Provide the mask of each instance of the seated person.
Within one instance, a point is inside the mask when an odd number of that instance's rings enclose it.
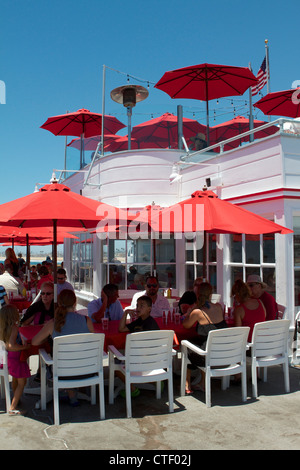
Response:
[[[143,331],[158,330],[159,327],[155,320],[151,315],[152,305],[152,301],[150,297],[144,295],[138,298],[137,303],[136,313],[138,318],[127,325],[126,322],[127,313],[125,312],[122,317],[120,321],[119,328],[119,332],[132,332]]]
[[[136,310],[137,304],[137,299],[142,296],[147,295],[152,299],[152,306],[151,315],[153,318],[158,317],[162,317],[162,313],[164,309],[169,309],[170,307],[169,303],[166,297],[162,296],[163,295],[158,294],[159,287],[159,283],[157,277],[151,275],[146,278],[145,290],[134,294],[130,307],[126,307],[125,311],[130,314],[130,310]]]
[[[59,268],[57,271],[57,294],[59,295],[62,290],[67,289],[72,290],[74,293],[74,289],[72,285],[67,281],[66,280],[67,276],[66,275],[66,270],[63,268]]]
[[[228,327],[223,317],[223,307],[218,303],[215,304],[211,303],[211,297],[213,289],[211,284],[203,281],[199,287],[197,307],[184,318],[183,325],[186,328],[193,328],[196,322],[196,330],[199,336],[190,342],[205,350],[209,331]],[[188,364],[186,383],[186,394],[190,394],[193,393],[191,386],[191,370],[197,369],[197,366],[202,366],[206,363],[204,357],[192,352],[187,354],[191,364]],[[201,378],[200,383],[194,386],[194,390],[203,391],[205,390],[205,375],[201,370]]]
[[[4,287],[0,285],[0,307],[1,309],[4,305],[9,304],[9,302],[6,291]]]
[[[48,269],[47,266],[43,265],[42,265],[38,271],[38,273],[40,277],[39,281],[37,283],[37,289],[40,290],[43,283],[49,281],[49,282],[53,282],[53,278]]]
[[[143,295],[137,301],[137,306],[136,311],[138,318],[130,323],[126,324],[127,313],[125,312],[120,322],[119,327],[119,332],[129,332],[131,333],[143,331],[159,330],[160,329],[155,320],[151,315],[152,301],[150,297]],[[131,383],[131,393],[132,397],[136,397],[140,395],[140,390]],[[125,380],[124,375],[120,372],[116,370],[116,376],[120,378],[124,382]],[[121,390],[120,395],[125,398],[125,390]]]
[[[4,269],[5,269],[4,273],[0,275],[0,285],[2,285],[8,294],[11,292],[15,295],[19,294],[23,295],[24,289],[25,289],[24,285],[20,280],[19,278],[15,278],[13,275],[13,270],[10,263],[6,261],[5,261],[4,265]]]
[[[88,305],[88,315],[92,320],[94,322],[101,322],[101,318],[107,318],[110,320],[120,320],[124,313],[122,306],[118,298],[118,286],[114,284],[106,284],[103,288],[101,293],[101,297],[92,301]]]
[[[266,310],[266,321],[278,319],[278,306],[274,297],[270,293],[266,291],[267,284],[262,281],[259,275],[252,274],[248,276],[247,280],[247,284],[250,288],[251,293],[251,297],[261,300]]]
[[[234,309],[234,318],[236,327],[241,326],[246,326],[250,327],[248,338],[248,342],[251,342],[253,330],[256,323],[262,322],[266,320],[266,309],[261,299],[251,298],[251,291],[246,283],[239,279],[234,284],[232,288],[232,294],[235,299],[236,305]]]
[[[24,326],[28,325],[32,323],[36,325],[39,324],[43,324],[54,318],[54,286],[52,282],[46,282],[41,285],[41,300],[38,300],[29,306],[21,321],[21,325]]]
[[[186,291],[181,297],[178,304],[180,315],[187,315],[193,310],[197,307],[197,297],[194,291]]]
[[[205,135],[202,133],[197,133],[197,135],[193,137],[191,137],[191,139],[194,143],[194,150],[201,150],[207,147],[207,142],[205,139]]]

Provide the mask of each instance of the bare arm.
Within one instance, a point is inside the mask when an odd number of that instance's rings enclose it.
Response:
[[[126,325],[126,318],[128,313],[128,309],[123,315],[119,323],[119,328],[118,326],[119,332],[129,332],[129,330]]]
[[[244,317],[245,313],[245,312],[243,308],[244,307],[238,306],[234,308],[234,318],[235,326],[237,327],[242,326],[242,321]]]
[[[34,336],[31,342],[32,345],[36,346],[41,344],[53,333],[54,325],[54,320],[50,320],[50,321],[46,323],[42,329]]]
[[[12,329],[12,331],[8,344],[6,344],[6,349],[9,351],[21,351],[29,348],[31,346],[26,344],[21,345],[17,343],[18,332],[18,328],[15,324]]]

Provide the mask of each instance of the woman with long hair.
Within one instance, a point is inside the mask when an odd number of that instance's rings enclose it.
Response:
[[[23,344],[20,337],[18,328],[19,320],[19,310],[13,305],[7,304],[0,309],[0,340],[4,342],[8,353],[7,357],[8,371],[12,378],[12,383],[13,397],[8,414],[12,416],[23,414],[18,408],[19,401],[22,395],[28,377],[30,377],[30,371],[27,362],[21,361],[20,359],[21,351],[29,348],[29,345]]]
[[[224,319],[222,306],[218,303],[215,304],[211,303],[211,297],[213,289],[210,283],[206,282],[202,282],[198,288],[198,300],[197,307],[189,314],[188,314],[183,322],[183,326],[186,328],[191,328],[196,322],[196,329],[199,336],[191,342],[201,348],[205,349],[209,331],[228,327]],[[187,355],[191,363],[188,365],[186,383],[186,394],[190,394],[193,393],[191,386],[191,370],[197,369],[197,366],[205,366],[205,361],[204,357],[192,352]],[[201,370],[201,379],[199,383],[192,388],[195,390],[205,391],[205,375]]]
[[[55,311],[54,315],[54,319],[45,324],[41,331],[32,339],[32,345],[40,345],[51,335],[53,339],[58,336],[62,336],[74,334],[87,333],[94,333],[94,329],[92,321],[89,317],[78,314],[75,310],[76,306],[76,296],[74,292],[68,289],[64,289],[58,296],[58,306]],[[75,390],[68,390],[69,402],[71,406],[78,406],[79,404]]]
[[[252,298],[251,295],[251,291],[248,285],[241,280],[237,280],[232,287],[232,291],[231,293],[235,300],[236,305],[234,309],[234,314],[235,326],[249,326],[250,329],[248,337],[248,341],[251,342],[253,330],[255,323],[262,322],[266,320],[266,310],[263,303],[260,299]]]

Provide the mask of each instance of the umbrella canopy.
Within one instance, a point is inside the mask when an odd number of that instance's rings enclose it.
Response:
[[[76,136],[80,137],[83,133],[85,138],[97,135],[101,135],[102,123],[103,114],[93,113],[86,109],[79,109],[78,111],[61,115],[51,117],[40,127],[50,131],[55,135]],[[114,134],[118,131],[126,126],[113,116],[108,115],[104,115],[104,132],[107,134]]]
[[[210,139],[211,145],[233,137],[237,136],[242,133],[246,132],[250,130],[249,123],[249,119],[242,116],[237,116],[231,120],[227,121],[216,126],[210,128]],[[276,126],[271,126],[267,128],[256,132],[255,133],[255,138],[262,138],[275,133],[280,129]],[[246,136],[242,138],[229,143],[224,146],[224,150],[228,150],[239,146],[241,142],[247,142],[250,140],[250,136]],[[254,129],[268,123],[260,120],[254,120],[253,123]]]
[[[219,199],[217,195],[212,191],[205,190],[194,192],[189,199],[182,201],[159,212],[157,217],[152,218],[151,223],[152,230],[158,232],[181,233],[202,232],[224,234],[256,234],[279,233],[283,234],[292,233],[293,231],[264,218],[229,202]],[[206,249],[204,244],[203,268],[203,276],[206,277]],[[204,235],[204,243],[206,238]]]
[[[94,151],[96,150],[98,145],[101,140],[101,135],[97,135],[92,137],[86,138],[83,139],[83,144],[84,150],[90,151]],[[121,137],[114,134],[104,134],[104,145],[107,145],[119,138]],[[71,141],[67,146],[70,147],[75,148],[79,150],[81,149],[81,142],[82,142],[81,138],[76,138]]]
[[[300,117],[300,106],[299,99],[300,89],[296,88],[277,92],[269,93],[253,105],[262,111],[266,115],[275,115],[288,117],[295,118]]]
[[[83,154],[84,148],[83,139],[86,138],[102,134],[102,124],[103,114],[93,113],[86,109],[79,109],[78,111],[61,115],[51,117],[40,127],[50,131],[55,135],[76,136],[81,137],[81,144],[80,148],[81,152],[80,157],[80,167],[85,166]],[[104,133],[114,134],[119,130],[125,127],[127,127],[116,118],[108,115],[104,115]]]
[[[116,208],[100,202],[77,194],[71,191],[67,186],[55,182],[51,184],[43,186],[39,191],[4,204],[0,205],[0,223],[3,225],[16,226],[25,228],[34,227],[53,227],[53,240],[54,250],[53,261],[54,267],[55,301],[56,299],[56,277],[57,261],[56,257],[57,231],[57,227],[66,227],[75,229],[90,228],[94,228],[98,222],[106,218],[108,220],[124,219],[127,220],[127,213]]]
[[[218,98],[229,96],[241,95],[251,86],[257,84],[257,79],[247,67],[239,67],[204,63],[198,65],[190,66],[166,72],[156,84],[155,87],[167,93],[172,98],[181,98],[194,99],[206,101],[207,119],[207,141],[209,145],[209,120],[208,101]]]
[[[178,117],[170,113],[164,113],[162,116],[145,122],[133,127],[131,136],[139,142],[143,142],[143,145],[157,142],[158,147],[167,148],[178,148]],[[206,126],[202,125],[194,119],[183,118],[183,134],[186,140],[188,141],[198,133],[206,133]],[[163,147],[161,146],[164,141]]]

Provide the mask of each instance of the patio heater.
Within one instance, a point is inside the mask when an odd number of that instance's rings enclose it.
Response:
[[[131,123],[132,109],[136,104],[136,103],[144,100],[148,97],[149,93],[147,89],[142,86],[138,85],[126,85],[124,86],[118,87],[111,91],[110,95],[113,100],[127,108],[128,126],[128,150],[132,149],[131,148]]]

